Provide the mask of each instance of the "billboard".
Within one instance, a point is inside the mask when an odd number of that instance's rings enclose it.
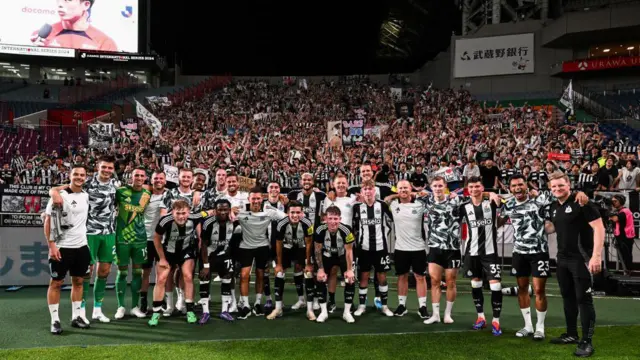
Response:
[[[463,78],[484,76],[505,75],[534,73],[534,33],[523,34],[502,36],[475,38],[459,39],[455,40],[454,63],[454,78]]]
[[[76,49],[80,50],[137,53],[138,49],[139,11],[138,0],[78,0],[68,1],[46,0],[17,0],[3,2],[0,14],[0,44],[41,48]]]

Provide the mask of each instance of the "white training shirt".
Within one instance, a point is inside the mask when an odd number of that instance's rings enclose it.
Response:
[[[239,246],[242,249],[253,249],[270,245],[270,241],[267,236],[267,231],[270,226],[272,221],[278,221],[288,216],[287,214],[268,205],[263,204],[263,208],[258,212],[253,212],[249,210],[249,205],[245,205],[237,216],[237,220],[240,222],[242,229],[242,240]]]
[[[56,243],[57,248],[79,248],[88,245],[87,238],[87,229],[86,225],[89,211],[89,194],[83,191],[79,192],[72,192],[69,187],[59,192],[63,200],[63,215],[62,220],[64,224],[69,226],[68,230],[63,230],[62,237]],[[53,201],[50,197],[45,211],[46,215],[51,216],[53,211]]]
[[[237,195],[232,196],[227,193],[224,194],[221,198],[228,200],[231,203],[231,207],[235,207],[244,208],[245,204],[249,204],[249,197],[247,192],[243,192],[239,191],[235,194]]]
[[[426,251],[426,243],[423,232],[423,220],[425,207],[421,202],[401,203],[396,199],[390,204],[390,208],[393,215],[395,235],[395,250],[406,251]]]
[[[353,206],[357,201],[355,195],[344,197],[336,197],[335,201],[332,201],[327,198],[324,200],[323,207],[323,213],[326,213],[326,210],[331,206],[335,206],[339,208],[341,212],[341,223],[352,227],[353,213]]]
[[[153,242],[154,238],[155,232],[156,227],[161,217],[160,213],[167,190],[161,194],[157,195],[152,193],[149,203],[145,209],[144,215],[144,219],[147,237],[148,242]]]

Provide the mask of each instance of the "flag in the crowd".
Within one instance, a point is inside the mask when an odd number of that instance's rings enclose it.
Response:
[[[568,108],[568,109],[572,115],[574,113],[573,98],[573,94],[572,81],[571,79],[568,85],[565,89],[560,100],[559,100],[561,104]]]
[[[150,128],[154,137],[159,137],[162,127],[161,122],[150,112],[139,102],[135,100],[136,104],[136,108],[137,116],[143,120],[146,125]]]

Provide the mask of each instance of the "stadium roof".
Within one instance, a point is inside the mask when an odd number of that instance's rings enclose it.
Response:
[[[175,8],[175,2],[154,2],[152,9],[152,48],[170,59],[174,53],[185,74],[231,73],[235,75],[306,75],[411,72],[448,47],[452,31],[459,31],[461,19],[458,7],[451,1],[425,0],[353,1],[295,2],[283,1],[249,2],[241,0],[229,2],[206,2],[208,8],[185,8],[195,3],[183,1],[184,13],[192,14],[184,20],[176,19],[175,14],[183,11]],[[187,22],[178,25],[176,21]]]

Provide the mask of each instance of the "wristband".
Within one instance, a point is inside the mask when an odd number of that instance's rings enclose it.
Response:
[[[210,268],[210,264],[208,263],[204,263],[203,266],[203,268],[208,269]]]
[[[207,217],[208,215],[209,214],[205,211],[201,211],[202,218],[203,217]]]

